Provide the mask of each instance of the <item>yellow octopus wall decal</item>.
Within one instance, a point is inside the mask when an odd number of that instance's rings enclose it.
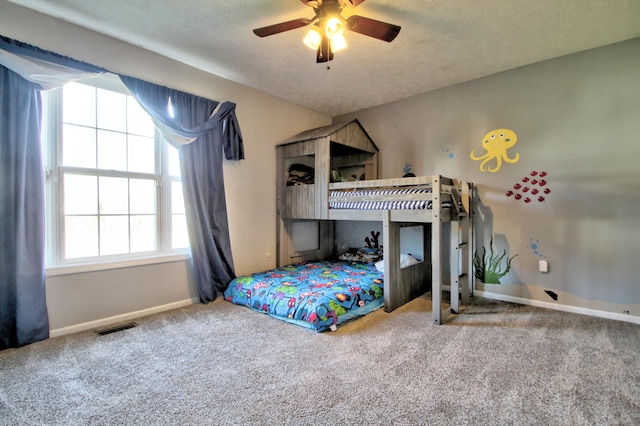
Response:
[[[476,160],[483,160],[480,164],[480,171],[496,172],[501,168],[503,160],[508,163],[515,163],[519,161],[519,155],[517,152],[514,158],[510,158],[507,153],[507,150],[515,145],[517,141],[517,135],[511,129],[495,129],[484,136],[482,144],[483,148],[487,151],[486,154],[479,156],[474,155],[475,149],[470,154],[471,159]],[[492,168],[485,169],[486,164],[495,159],[497,164]]]

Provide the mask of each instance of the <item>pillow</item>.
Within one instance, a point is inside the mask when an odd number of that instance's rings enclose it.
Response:
[[[405,268],[418,263],[420,262],[410,254],[407,254],[401,253],[400,258],[400,268]],[[375,263],[375,266],[380,272],[384,272],[384,261],[382,260]]]
[[[301,185],[310,184],[314,184],[314,171],[313,167],[308,166],[301,164],[296,163],[291,165],[289,169],[289,173],[287,181],[287,186]]]
[[[340,260],[353,261],[372,263],[376,262],[382,259],[383,255],[383,250],[380,248],[375,248],[364,247],[360,248],[351,248],[346,252],[338,256]]]

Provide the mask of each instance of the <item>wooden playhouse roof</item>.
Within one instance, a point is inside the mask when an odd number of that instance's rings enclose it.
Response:
[[[308,130],[299,133],[286,140],[278,145],[284,145],[323,138],[327,138],[332,142],[336,142],[347,146],[351,146],[371,152],[377,152],[378,148],[358,120],[355,119],[351,121],[342,122]]]

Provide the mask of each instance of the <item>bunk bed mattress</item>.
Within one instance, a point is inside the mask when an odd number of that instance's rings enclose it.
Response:
[[[376,210],[423,210],[432,208],[432,200],[426,198],[430,197],[425,195],[425,199],[402,199],[404,198],[411,197],[415,194],[431,194],[431,189],[425,188],[400,188],[396,189],[380,189],[346,190],[333,190],[329,192],[329,208],[334,209]],[[381,200],[362,200],[346,201],[345,198],[358,198],[366,197],[365,198],[377,197]],[[443,203],[443,207],[451,207],[447,203]],[[340,197],[340,201],[335,200]]]
[[[339,261],[320,261],[287,266],[251,275],[238,277],[231,282],[224,294],[225,300],[254,310],[294,324],[320,332],[324,331],[349,319],[372,312],[383,305],[383,274],[376,269],[374,263]]]

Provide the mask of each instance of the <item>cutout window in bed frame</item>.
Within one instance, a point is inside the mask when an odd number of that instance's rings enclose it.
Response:
[[[313,184],[315,183],[315,156],[312,155],[288,158],[287,158],[285,163],[286,169],[286,174],[285,178],[286,186],[304,185]]]
[[[423,242],[424,240],[424,225],[408,225],[400,228],[400,247],[401,253],[411,254],[413,257],[419,261],[423,261],[425,259],[424,246]]]

